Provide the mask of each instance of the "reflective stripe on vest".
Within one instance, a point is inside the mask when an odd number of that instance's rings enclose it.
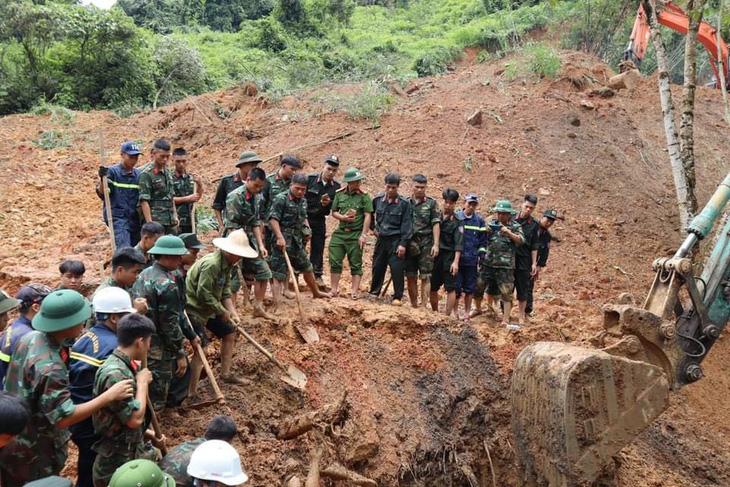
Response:
[[[486,227],[482,227],[467,225],[465,225],[464,228],[466,230],[482,231],[486,231]]]
[[[108,179],[108,183],[116,187],[126,189],[134,189],[138,190],[139,189],[139,185],[137,184],[133,184],[119,183]]]
[[[2,352],[0,352],[0,360],[4,362],[9,363],[11,359],[12,358],[8,355]]]
[[[83,362],[98,368],[105,362],[105,360],[101,360],[76,352],[70,352],[70,358]]]

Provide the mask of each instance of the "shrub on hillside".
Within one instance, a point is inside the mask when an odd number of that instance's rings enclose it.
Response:
[[[431,76],[441,74],[447,70],[449,63],[459,58],[461,54],[457,48],[451,47],[437,46],[427,51],[415,59],[413,67],[419,77]]]

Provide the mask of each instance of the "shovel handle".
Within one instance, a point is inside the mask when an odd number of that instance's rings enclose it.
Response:
[[[262,353],[271,361],[279,367],[282,371],[287,371],[286,367],[275,357],[266,349],[262,346],[250,335],[240,326],[236,325],[237,331],[243,336]]]
[[[304,323],[304,314],[302,308],[299,288],[297,279],[285,246],[282,251],[286,261],[290,276],[293,282],[299,311],[301,321]]]
[[[156,439],[160,440],[163,436],[161,430],[158,419],[150,398],[148,394],[147,399],[147,408],[151,414],[151,421],[153,429]],[[166,446],[162,445],[160,449],[163,456],[167,454],[168,451]],[[147,363],[147,359],[146,354],[142,360],[142,364],[143,368],[148,368]]]
[[[199,355],[203,364],[206,373],[210,379],[216,396],[216,400],[221,404],[225,403],[225,397],[221,391],[214,376],[211,368],[202,347],[199,343],[196,343],[196,351]]]

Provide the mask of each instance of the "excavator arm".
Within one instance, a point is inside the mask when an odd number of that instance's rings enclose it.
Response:
[[[708,235],[730,200],[730,175],[729,173],[699,215],[693,219],[687,231],[688,235],[673,257],[655,259],[652,266],[656,276],[642,308],[626,303],[604,306],[603,348],[598,350],[560,343],[540,342],[527,347],[518,356],[512,378],[512,419],[519,457],[528,482],[546,481],[551,486],[591,485],[602,473],[612,457],[669,407],[669,392],[703,378],[701,364],[725,327],[730,316],[730,221],[725,227],[705,263],[701,277],[697,278],[688,256],[698,242]],[[685,288],[692,304],[684,308],[678,294]]]
[[[642,2],[638,9],[628,46],[624,53],[624,60],[630,60],[639,68],[646,53],[649,41],[650,29],[647,19],[647,13]],[[689,26],[689,19],[684,11],[673,2],[665,2],[657,5],[657,18],[659,23],[683,34],[687,33]],[[716,80],[719,80],[718,61],[718,47],[717,32],[715,28],[705,22],[701,22],[698,34],[698,40],[707,49],[711,66]],[[719,45],[719,51],[724,61],[724,71],[725,79],[728,79],[728,46],[721,37]],[[715,86],[720,86],[718,81]]]

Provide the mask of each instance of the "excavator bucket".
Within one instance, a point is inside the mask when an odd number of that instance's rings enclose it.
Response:
[[[666,375],[659,367],[596,350],[587,349],[562,343],[541,342],[526,347],[518,357],[513,371],[512,388],[512,420],[519,458],[526,475],[527,484],[548,485],[552,487],[592,485],[613,457],[669,406],[669,385]]]

